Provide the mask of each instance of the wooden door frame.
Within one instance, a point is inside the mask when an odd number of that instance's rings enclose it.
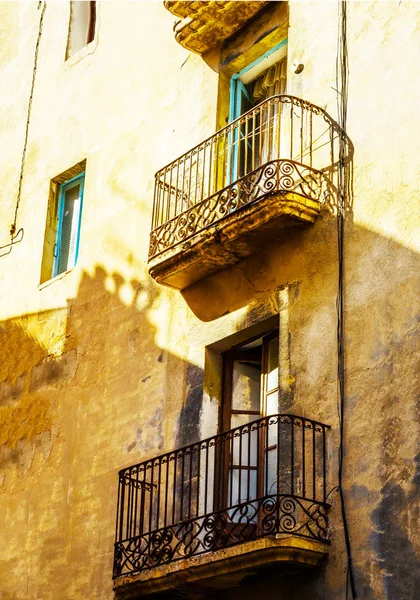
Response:
[[[263,334],[259,334],[224,353],[223,358],[222,389],[222,398],[219,416],[220,434],[231,429],[231,414],[254,414],[254,411],[238,411],[232,410],[232,388],[233,364],[235,360],[258,358],[261,362],[261,380],[260,409],[259,413],[255,413],[256,420],[265,416],[268,369],[268,354],[270,341],[278,337],[279,329],[273,329]],[[226,441],[217,448],[218,457],[216,458],[215,485],[220,482],[220,488],[214,495],[214,510],[228,507],[228,495],[229,469],[232,450],[226,451]],[[257,451],[257,498],[261,495],[264,489],[265,457],[265,432],[261,429],[258,436]],[[243,347],[261,337],[261,350],[257,352],[244,351]],[[270,393],[276,390],[273,388]]]
[[[269,345],[271,341],[279,337],[279,330],[272,332],[264,337],[262,364],[262,389],[261,393],[262,411],[263,417],[270,417],[267,413],[267,396],[277,391],[277,398],[279,391],[279,386],[277,380],[277,386],[269,390],[268,389],[268,372],[269,350]],[[265,429],[261,429],[260,434],[261,440],[258,447],[261,448],[261,457],[259,457],[259,477],[257,487],[257,497],[261,497],[269,492],[265,488],[265,479],[268,473],[268,452],[277,446],[272,447],[268,446],[268,425]]]

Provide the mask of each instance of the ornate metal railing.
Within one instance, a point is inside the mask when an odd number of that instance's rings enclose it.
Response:
[[[114,577],[147,569],[268,535],[284,534],[324,541],[328,539],[328,508],[326,490],[326,425],[305,418],[283,414],[269,416],[122,470],[119,474],[119,484],[114,565]]]
[[[332,205],[338,186],[337,173],[340,137],[344,142],[345,150],[340,159],[348,163],[352,153],[352,146],[346,134],[325,110],[299,98],[287,95],[276,95],[261,103],[156,173],[152,225],[149,252],[149,259],[186,240],[244,206],[257,201],[269,194],[291,192]]]

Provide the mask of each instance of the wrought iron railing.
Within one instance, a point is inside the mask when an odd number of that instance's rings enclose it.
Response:
[[[328,508],[326,490],[326,425],[305,418],[283,414],[269,416],[122,470],[119,474],[119,484],[114,565],[114,577],[147,569],[268,535],[284,534],[324,541],[328,539]]]
[[[257,201],[268,194],[294,192],[304,197],[331,204],[338,188],[337,171],[340,138],[344,141],[345,151],[339,160],[347,162],[352,154],[352,146],[346,134],[325,110],[299,98],[288,95],[276,95],[264,101],[156,173],[152,225],[149,252],[149,260],[179,243],[183,242],[244,206]]]

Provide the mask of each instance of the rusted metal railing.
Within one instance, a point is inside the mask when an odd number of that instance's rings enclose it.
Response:
[[[295,535],[326,542],[328,526],[326,485],[326,433],[328,426],[308,419],[291,415],[281,414],[266,417],[122,470],[119,474],[119,484],[114,565],[114,577],[139,571],[260,537],[275,534]]]
[[[152,225],[149,253],[149,260],[179,243],[185,241],[245,205],[257,201],[268,194],[293,192],[314,200],[331,203],[337,191],[337,168],[339,157],[339,139],[344,140],[346,150],[342,159],[347,162],[352,152],[352,147],[346,135],[325,110],[297,97],[286,95],[276,95],[264,101],[156,173]]]

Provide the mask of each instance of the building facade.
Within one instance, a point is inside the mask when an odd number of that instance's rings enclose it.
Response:
[[[0,4],[1,257],[0,466],[0,599],[54,600],[150,598],[281,598],[305,600],[415,600],[420,583],[419,492],[420,479],[418,351],[420,140],[417,131],[420,30],[419,5],[409,2],[313,2],[6,2]]]

